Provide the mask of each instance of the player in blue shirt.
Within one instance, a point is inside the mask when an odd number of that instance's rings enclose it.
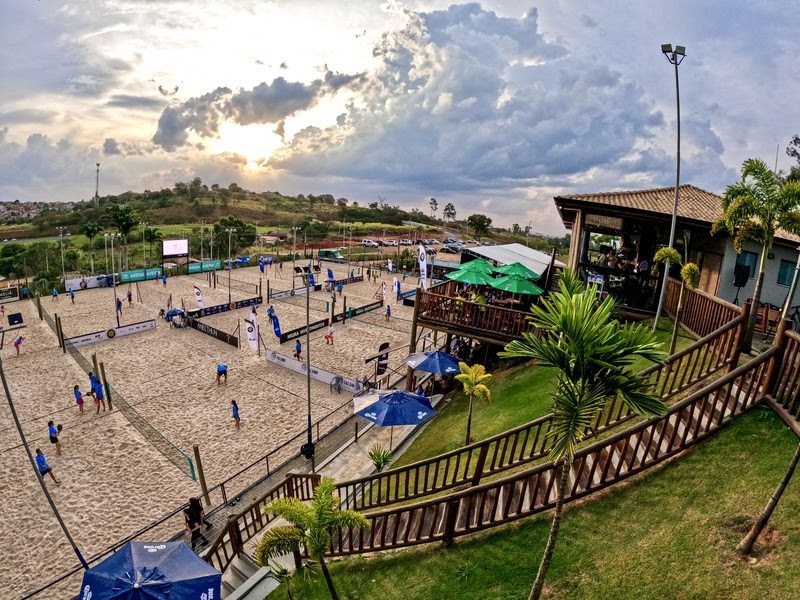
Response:
[[[298,340],[295,345],[295,351],[293,356],[298,360],[302,359],[301,358],[302,349],[302,345],[300,341]]]
[[[51,443],[55,445],[56,449],[57,455],[61,455],[61,444],[58,438],[60,432],[58,427],[54,423],[51,419],[48,423],[48,432],[49,438]]]
[[[52,291],[52,300],[54,301],[58,300],[58,290],[55,288],[53,288]]]
[[[101,405],[102,403],[103,410],[105,413],[106,409],[106,405],[104,400],[104,396],[102,384],[98,380],[92,387],[95,402],[96,406],[96,414],[99,414]]]
[[[223,377],[227,384],[227,365],[221,363],[217,365],[217,369],[216,380],[218,385],[220,384]]]
[[[43,452],[37,448],[35,452],[36,452],[35,462],[36,462],[37,469],[41,477],[43,477],[48,474],[50,475],[54,482],[58,485],[61,483],[56,479],[52,469],[47,462]]]
[[[70,289],[69,292],[69,296],[72,304],[75,304],[75,293],[74,289]]]
[[[163,287],[166,287],[167,283],[167,278],[166,274],[163,274],[161,279],[162,281]]]
[[[267,308],[266,312],[271,324],[274,320],[275,310],[272,304]]]
[[[231,407],[232,417],[235,422],[235,426],[238,431],[240,428],[240,418],[239,409],[236,401],[232,399],[231,403]]]
[[[76,404],[79,406],[80,414],[83,415],[84,413],[84,402],[83,395],[80,389],[79,385],[74,385],[74,396]]]
[[[338,291],[340,298],[343,294],[343,291],[344,285],[342,282],[339,282],[337,286],[337,293]]]

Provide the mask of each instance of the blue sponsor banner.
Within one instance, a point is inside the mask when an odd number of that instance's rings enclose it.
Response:
[[[332,269],[328,268],[327,271],[328,282],[329,281],[334,281],[335,279],[335,277]]]
[[[277,315],[273,315],[272,320],[275,335],[279,338],[281,337],[281,330],[279,322]]]

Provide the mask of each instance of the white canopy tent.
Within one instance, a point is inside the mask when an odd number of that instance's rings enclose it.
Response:
[[[464,250],[467,254],[471,253],[493,262],[498,266],[509,265],[518,262],[538,274],[543,274],[550,264],[551,258],[549,254],[536,250],[530,248],[518,243],[513,243],[504,245],[475,247]],[[555,259],[555,266],[559,268],[563,268],[566,266],[561,262]]]

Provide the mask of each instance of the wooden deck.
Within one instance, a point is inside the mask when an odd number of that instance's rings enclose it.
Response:
[[[501,345],[522,337],[522,333],[536,331],[529,320],[529,312],[476,303],[455,296],[459,283],[447,281],[432,287],[427,291],[420,290],[417,300],[420,304],[417,319],[419,325],[429,329],[480,340]]]

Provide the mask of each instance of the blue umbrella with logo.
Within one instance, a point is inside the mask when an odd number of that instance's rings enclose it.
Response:
[[[460,373],[459,362],[457,358],[447,353],[440,351],[425,352],[412,354],[405,358],[404,362],[413,369],[431,373],[447,375],[452,375]]]
[[[418,425],[426,422],[436,414],[429,401],[426,397],[403,391],[394,391],[388,394],[379,396],[375,402],[356,412],[356,414],[378,425],[383,426]],[[390,450],[392,446],[393,428],[390,432]]]
[[[222,575],[202,559],[183,542],[149,542],[131,541],[101,563],[84,572],[79,600],[196,600],[200,598],[220,598]]]

